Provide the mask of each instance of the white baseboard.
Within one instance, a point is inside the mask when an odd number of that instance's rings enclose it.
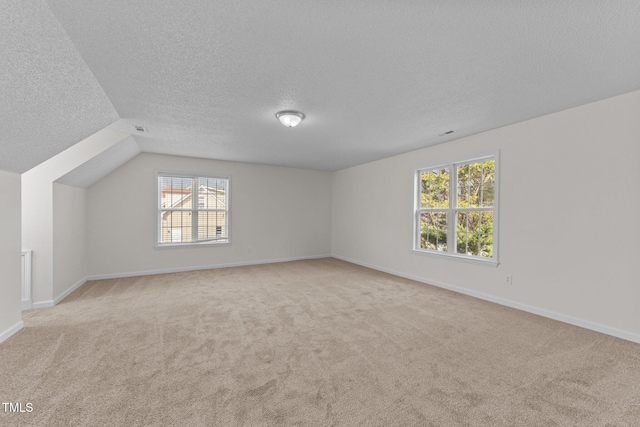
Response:
[[[332,255],[320,255],[316,256],[302,257],[279,259],[264,260],[203,266],[186,267],[170,269],[164,269],[111,274],[95,275],[85,277],[58,296],[53,300],[35,302],[31,304],[31,308],[36,309],[53,307],[59,303],[74,291],[90,280],[96,280],[131,277],[160,274],[211,269],[230,267],[254,265],[275,263],[311,259],[328,258]]]
[[[53,305],[56,305],[78,288],[88,281],[88,277],[84,277],[53,300]]]
[[[233,267],[256,265],[304,260],[326,258],[331,258],[332,256],[328,254],[324,255],[275,259],[262,260],[212,265],[196,266],[153,270],[129,272],[123,273],[101,274],[88,276],[86,280],[98,280],[118,278],[133,277],[149,275],[173,273],[191,271],[214,269]]]
[[[36,302],[32,302],[32,308],[34,309],[47,308],[55,306],[74,291],[84,284],[89,278],[85,277],[79,281],[58,296],[52,300],[48,300]]]
[[[25,311],[33,309],[32,308],[32,300],[30,299],[28,300],[22,300],[21,305],[21,311]]]
[[[17,322],[17,323],[0,334],[0,343],[4,342],[6,340],[13,335],[19,331],[24,327],[24,322],[22,321]]]
[[[397,276],[460,293],[520,310],[576,326],[581,327],[630,341],[640,343],[640,335],[586,320],[536,307],[516,302],[476,291],[445,283],[384,268],[363,262],[336,255],[331,257]]]
[[[55,305],[53,300],[44,300],[46,301],[41,301],[32,303],[32,309],[36,309],[53,307]]]

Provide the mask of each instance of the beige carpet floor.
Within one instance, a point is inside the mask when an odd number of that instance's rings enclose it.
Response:
[[[0,426],[468,426],[640,426],[640,345],[332,259],[304,261],[88,282],[56,307],[24,312],[25,328],[0,346],[0,401],[32,403],[33,412],[5,414],[0,405]]]

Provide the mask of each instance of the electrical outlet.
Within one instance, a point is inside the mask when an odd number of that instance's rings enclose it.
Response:
[[[503,279],[503,283],[507,285],[512,285],[513,283],[513,279],[512,275],[505,275]]]

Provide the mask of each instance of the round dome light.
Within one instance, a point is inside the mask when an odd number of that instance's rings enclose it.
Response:
[[[284,126],[290,127],[294,127],[298,125],[306,116],[301,112],[292,110],[285,110],[277,113],[276,112],[276,116]]]

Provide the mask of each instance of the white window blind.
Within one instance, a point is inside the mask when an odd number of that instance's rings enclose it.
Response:
[[[158,177],[158,234],[157,241],[158,245],[173,245],[203,243],[229,243],[229,177],[218,177],[196,176],[185,174],[168,174],[160,173]]]

